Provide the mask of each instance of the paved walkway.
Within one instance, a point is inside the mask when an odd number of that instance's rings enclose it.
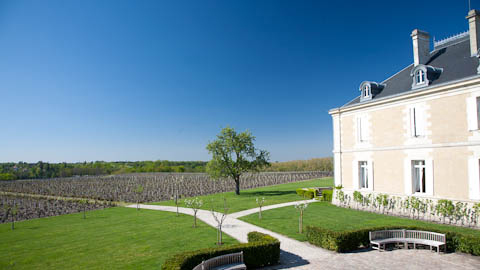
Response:
[[[454,253],[448,254],[438,254],[425,250],[398,250],[386,252],[382,252],[369,250],[362,250],[350,253],[338,253],[326,250],[309,244],[305,242],[301,242],[270,231],[239,220],[236,218],[256,212],[252,210],[244,211],[228,215],[223,226],[223,232],[242,242],[247,242],[247,234],[252,231],[257,231],[271,235],[277,238],[281,243],[281,248],[280,265],[273,266],[265,269],[299,269],[310,270],[327,268],[328,269],[397,269],[401,270],[408,269],[477,269],[480,264],[480,258],[471,255]],[[202,221],[212,226],[216,227],[217,225],[210,211],[202,210],[198,210],[197,217]],[[176,207],[169,206],[149,205],[140,205],[141,209],[146,209],[176,212]],[[193,215],[193,209],[179,207],[179,212],[185,214]],[[294,204],[297,202],[290,203],[270,206],[262,208],[266,210]],[[127,207],[136,208],[136,205],[130,205]]]

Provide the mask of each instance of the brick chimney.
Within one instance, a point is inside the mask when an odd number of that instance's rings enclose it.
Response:
[[[430,37],[429,33],[416,29],[412,31],[411,35],[413,44],[414,66],[416,66],[420,64],[426,64],[430,57]]]
[[[480,39],[480,12],[477,10],[470,10],[465,18],[468,19],[469,25],[470,44],[470,48],[471,56],[476,56],[479,48],[480,42],[479,37]]]

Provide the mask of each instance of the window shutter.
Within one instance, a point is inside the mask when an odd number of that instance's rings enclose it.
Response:
[[[405,159],[404,162],[404,191],[406,195],[411,195],[413,190],[412,185],[412,164],[411,160],[407,159]]]
[[[372,160],[368,160],[368,188],[369,190],[373,190],[374,180],[373,161]]]
[[[468,130],[470,131],[479,129],[478,128],[477,109],[476,98],[476,97],[471,97],[467,98],[467,112]]]
[[[426,194],[433,196],[434,190],[434,174],[433,161],[432,159],[428,159],[426,160],[425,161],[425,168]]]
[[[480,199],[480,176],[479,169],[480,171],[479,163],[479,159],[472,157],[471,156],[468,160],[468,169],[469,175],[468,173],[469,181],[469,198],[473,200],[477,200]]]
[[[426,126],[426,115],[424,110],[420,110],[419,108],[415,108],[415,113],[416,135],[419,136],[423,136],[427,133],[425,132]]]
[[[362,128],[361,130],[362,134],[362,139],[363,141],[367,141],[368,139],[368,135],[367,120],[366,116],[364,116],[366,115],[362,116],[361,120]]]
[[[361,142],[362,138],[361,137],[361,119],[362,118],[358,117],[356,119],[356,128],[357,142]]]
[[[410,119],[410,135],[411,137],[415,137],[416,136],[415,125],[415,108],[413,107],[409,109]]]
[[[353,186],[354,190],[358,190],[359,188],[359,162],[356,160],[354,160],[352,166],[353,175],[352,180],[353,178]]]

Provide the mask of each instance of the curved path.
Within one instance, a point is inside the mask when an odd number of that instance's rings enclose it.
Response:
[[[480,258],[470,255],[457,253],[443,254],[438,254],[425,250],[397,250],[389,252],[381,252],[369,250],[360,250],[356,252],[348,253],[338,253],[330,251],[311,245],[306,242],[301,242],[237,219],[238,217],[250,214],[255,213],[254,209],[228,214],[223,226],[223,232],[242,242],[247,242],[247,234],[252,231],[257,231],[271,235],[277,238],[281,243],[281,249],[280,264],[266,269],[307,269],[309,270],[326,268],[331,269],[447,269],[477,269],[480,264]],[[200,209],[197,213],[197,217],[204,222],[214,227],[218,226],[210,211]],[[155,205],[145,205],[141,204],[140,208],[145,209],[176,212],[176,207]],[[261,209],[265,210],[292,205],[298,202],[292,202],[264,207]],[[179,212],[184,214],[193,215],[193,209],[179,207]],[[130,205],[126,207],[136,208],[136,205]]]

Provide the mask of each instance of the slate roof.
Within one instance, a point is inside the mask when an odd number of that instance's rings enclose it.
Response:
[[[430,60],[424,65],[429,65],[438,68],[442,68],[443,70],[440,76],[436,80],[432,81],[428,87],[450,82],[477,75],[477,68],[479,65],[479,59],[470,56],[470,48],[469,35],[465,37],[439,46],[430,53]],[[395,96],[412,91],[412,85],[413,79],[410,75],[410,73],[413,68],[413,63],[396,74],[381,83],[386,85],[383,90],[368,101],[362,102],[363,103],[371,102],[382,98],[386,98],[390,96]],[[358,97],[344,105],[341,107],[348,107],[360,103],[360,95]],[[422,88],[414,90],[420,92]]]

